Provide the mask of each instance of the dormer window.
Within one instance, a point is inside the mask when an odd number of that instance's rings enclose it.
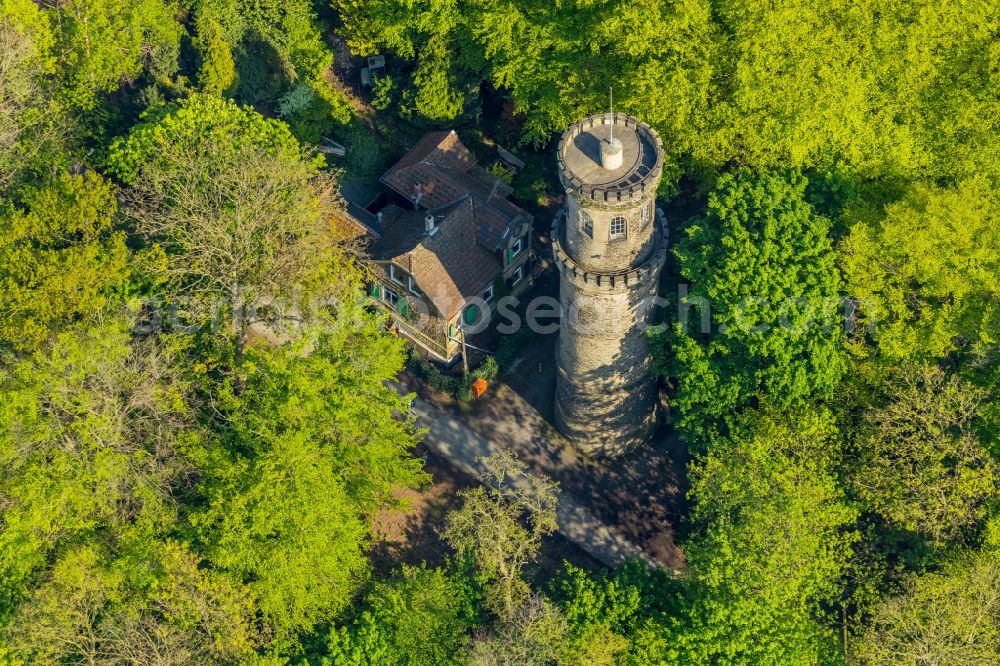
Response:
[[[511,247],[511,259],[519,255],[523,248],[523,238],[518,238]]]
[[[389,276],[392,281],[400,285],[406,285],[406,277],[408,277],[405,272],[398,268],[393,264],[389,263]]]
[[[516,285],[523,279],[524,275],[524,265],[522,264],[515,270],[510,279],[510,285],[512,286]]]
[[[610,227],[610,238],[613,240],[624,239],[627,234],[627,220],[623,217],[616,217],[611,220]]]

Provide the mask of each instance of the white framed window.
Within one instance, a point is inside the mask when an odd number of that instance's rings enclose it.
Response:
[[[626,237],[627,231],[627,220],[623,217],[616,217],[611,220],[610,227],[610,239],[621,239]]]
[[[523,270],[524,268],[523,265],[518,267],[513,273],[511,279],[511,286],[518,284],[523,278]]]
[[[489,302],[493,298],[494,294],[494,288],[492,284],[487,286],[483,293],[482,297],[484,301]]]
[[[407,277],[408,290],[413,294],[419,296],[420,293],[418,288],[416,282],[412,276]]]
[[[640,213],[641,217],[641,221],[643,228],[649,222],[650,218],[650,211],[651,203],[647,202],[642,208]]]
[[[383,290],[383,300],[395,308],[399,301],[399,296],[395,292],[387,288]]]
[[[523,248],[523,238],[519,238],[511,245],[511,259],[519,255]]]
[[[592,220],[589,214],[581,210],[578,213],[578,220],[579,226],[588,237],[593,237],[593,227]]]
[[[392,281],[396,283],[401,285],[405,285],[406,283],[404,279],[406,277],[406,273],[394,265],[390,263],[389,266],[389,276]]]

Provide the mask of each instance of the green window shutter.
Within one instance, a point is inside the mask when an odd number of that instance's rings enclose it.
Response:
[[[409,306],[408,301],[404,298],[399,299],[399,312],[404,316],[409,316]]]
[[[375,298],[381,298],[381,286],[377,283],[373,283],[371,289],[371,296]]]
[[[456,334],[456,330],[454,325],[449,325],[448,332],[448,337],[451,338],[455,338]]]
[[[466,323],[470,325],[474,325],[478,318],[478,314],[479,310],[477,306],[471,305],[465,310],[465,319]]]
[[[512,263],[513,263],[514,258],[514,254],[512,248],[508,248],[507,251],[507,261],[508,265]]]

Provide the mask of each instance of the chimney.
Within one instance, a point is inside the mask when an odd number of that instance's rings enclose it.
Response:
[[[424,217],[425,225],[425,231],[428,236],[433,235],[437,230],[437,228],[434,215],[429,213]]]

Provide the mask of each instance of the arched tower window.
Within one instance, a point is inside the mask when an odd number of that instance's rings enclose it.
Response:
[[[610,227],[610,237],[612,240],[625,238],[627,233],[627,220],[623,217],[616,217],[611,220]]]
[[[582,210],[578,210],[578,220],[579,226],[587,236],[593,238],[593,224],[590,215]]]

